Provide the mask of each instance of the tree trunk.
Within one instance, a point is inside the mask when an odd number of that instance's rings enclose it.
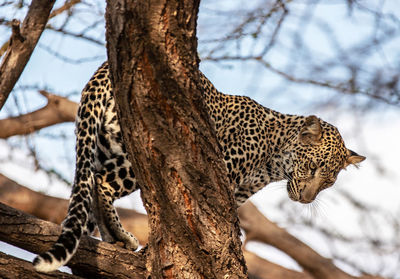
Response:
[[[228,182],[226,171],[215,135],[206,111],[199,84],[196,28],[196,24],[199,1],[124,1],[108,1],[106,19],[108,54],[120,121],[126,147],[142,192],[142,198],[149,217],[150,232],[146,263],[148,274],[152,278],[247,278],[247,272],[241,248],[240,233],[233,192]]]

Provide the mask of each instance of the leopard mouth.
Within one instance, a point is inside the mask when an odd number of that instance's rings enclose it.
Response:
[[[301,194],[294,190],[294,186],[295,187],[292,182],[293,181],[288,181],[287,184],[287,189],[288,195],[290,199],[296,202],[299,202],[303,204],[308,204],[313,202],[314,201],[314,197],[313,199],[307,199],[303,197],[302,196]]]

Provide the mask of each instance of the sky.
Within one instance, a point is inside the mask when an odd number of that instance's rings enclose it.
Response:
[[[348,147],[368,158],[359,168],[349,167],[347,171],[342,171],[335,186],[321,193],[315,206],[306,206],[293,203],[287,197],[284,182],[269,185],[251,199],[266,216],[295,235],[323,255],[329,257],[335,254],[348,256],[350,260],[362,266],[368,271],[399,278],[395,271],[400,269],[400,250],[391,251],[389,246],[400,247],[399,242],[390,224],[390,219],[398,219],[400,212],[400,176],[398,160],[400,153],[400,112],[398,108],[386,107],[380,110],[359,112],[343,107],[313,107],[308,105],[313,98],[332,98],[332,93],[323,89],[318,96],[310,86],[293,85],[280,92],[282,79],[266,72],[253,62],[230,62],[216,63],[205,61],[201,63],[201,69],[221,92],[250,96],[264,106],[286,113],[297,114],[315,114],[338,127]],[[79,93],[96,69],[106,58],[104,46],[83,43],[79,40],[59,36],[51,31],[45,31],[16,88],[5,107],[0,113],[0,118],[32,111],[43,106],[46,101],[34,89],[21,90],[22,86],[28,84],[43,87],[58,94],[67,95],[74,101],[79,101]],[[38,135],[22,138],[14,137],[6,141],[0,141],[0,172],[21,184],[54,196],[67,198],[70,190],[66,184],[47,177],[42,171],[34,171],[32,159],[29,155],[29,147],[35,146],[40,160],[46,168],[54,168],[68,180],[72,180],[74,169],[74,127],[72,122],[41,130]],[[333,4],[320,6],[316,13],[319,17],[336,22],[335,34],[341,42],[352,45],[366,33],[370,32],[364,16],[360,15],[350,22],[346,21],[346,6]],[[199,54],[207,53],[201,42],[211,34],[229,29],[229,25],[210,26],[213,18],[222,10],[231,8],[232,1],[218,1],[218,5],[209,1],[202,5],[199,17]],[[302,225],[302,220],[308,220],[318,228],[325,228],[333,233],[360,239],[366,236],[378,239],[387,244],[384,250],[372,251],[361,241],[351,244],[339,241],[330,241],[317,232]],[[270,260],[291,268],[300,269],[295,262],[275,249],[259,243],[249,243],[247,248]],[[317,28],[310,27],[305,35],[305,41],[312,44],[316,53],[323,58],[331,55],[331,45]],[[359,212],[343,196],[343,192],[385,212],[386,219],[375,212]],[[48,45],[66,56],[75,58],[94,57],[92,62],[69,64],[45,50]],[[117,201],[117,205],[144,211],[140,204],[139,196],[137,192],[131,197]],[[284,66],[286,58],[277,49],[267,55],[276,66]],[[33,256],[0,243],[0,251],[18,255],[31,260]],[[395,60],[393,45],[383,51],[391,62]],[[101,25],[92,35],[104,39]],[[354,272],[351,266],[337,262],[345,271]],[[390,11],[397,1],[387,1],[386,9]],[[369,57],[370,63],[379,63],[377,57]],[[0,30],[0,39],[9,36]],[[249,43],[244,43],[242,47],[246,53]],[[238,5],[245,5],[249,1],[238,1]],[[291,39],[289,25],[287,41]],[[215,11],[209,16],[205,15],[207,11]],[[22,18],[23,12],[13,15]],[[74,22],[77,28],[83,23]],[[298,219],[288,218],[298,214]],[[300,0],[298,10],[302,9]],[[84,11],[81,18],[86,19]],[[0,15],[6,11],[0,9]],[[235,16],[229,19],[235,22]],[[337,3],[344,1],[331,1]]]

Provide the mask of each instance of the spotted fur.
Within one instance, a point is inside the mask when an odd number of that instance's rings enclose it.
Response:
[[[337,128],[313,116],[308,117],[282,114],[264,107],[247,97],[227,95],[218,92],[207,78],[202,75],[201,82],[208,111],[214,123],[218,140],[221,144],[230,182],[235,185],[235,196],[238,207],[252,195],[271,182],[283,180],[287,180],[287,188],[289,196],[292,200],[304,203],[312,202],[320,191],[334,184],[339,171],[349,164],[356,164],[366,159],[346,148]],[[92,232],[97,224],[103,240],[112,243],[118,241],[124,242],[126,248],[136,250],[139,244],[134,236],[122,228],[113,204],[114,200],[131,193],[139,188],[133,171],[127,157],[115,109],[115,105],[109,75],[108,64],[104,63],[84,88],[76,121],[76,173],[67,216],[63,222],[61,235],[51,249],[35,258],[34,265],[38,271],[47,272],[52,271],[67,263],[76,251],[82,234]]]

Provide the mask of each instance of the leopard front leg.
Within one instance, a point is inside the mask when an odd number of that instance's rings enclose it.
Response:
[[[113,204],[114,200],[123,196],[129,194],[137,189],[135,180],[130,177],[126,177],[123,179],[118,178],[118,172],[129,171],[129,169],[122,167],[115,173],[114,172],[108,173],[103,171],[96,174],[96,192],[93,201],[93,211],[96,218],[98,227],[103,241],[114,243],[118,241],[124,243],[124,247],[131,250],[136,250],[138,247],[138,240],[129,232],[122,227],[118,214]],[[121,168],[125,169],[121,171]]]

